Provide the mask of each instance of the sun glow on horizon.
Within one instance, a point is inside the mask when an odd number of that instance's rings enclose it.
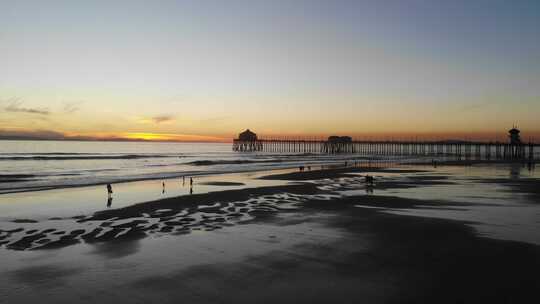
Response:
[[[172,134],[154,133],[138,132],[133,133],[127,133],[123,134],[119,137],[123,139],[134,140],[157,141],[161,141],[194,142],[226,142],[230,140],[226,138],[215,137],[209,136],[191,135],[185,134]]]
[[[238,129],[235,133],[218,135],[209,135],[155,132],[68,132],[45,130],[36,130],[20,128],[0,128],[0,140],[49,140],[94,141],[132,141],[177,142],[201,142],[230,143],[245,129]],[[286,139],[309,140],[324,140],[332,135],[349,136],[356,140],[366,141],[379,140],[411,141],[468,140],[491,142],[506,142],[509,128],[499,128],[495,131],[489,132],[377,132],[327,132],[323,133],[305,132],[286,133],[280,132],[272,132],[251,128],[262,139]],[[540,132],[520,127],[523,138],[526,142],[540,142]]]

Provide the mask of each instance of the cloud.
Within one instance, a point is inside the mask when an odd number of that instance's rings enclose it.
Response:
[[[149,118],[144,118],[139,120],[140,123],[144,123],[146,124],[153,123],[157,124],[174,122],[173,121],[175,120],[174,116],[170,115],[159,115]]]
[[[220,137],[186,134],[143,133],[93,134],[86,134],[66,133],[50,130],[35,130],[11,128],[0,128],[0,140],[68,140],[91,141],[175,141],[180,142],[184,141],[195,142],[228,142],[229,139]]]
[[[50,113],[49,109],[43,108],[27,108],[22,106],[23,102],[18,100],[19,99],[13,99],[9,101],[9,104],[3,109],[7,112],[15,112],[26,113],[42,115],[49,115]]]
[[[158,116],[152,117],[152,120],[153,122],[158,124],[163,123],[170,122],[174,121],[174,117],[170,115],[162,115]]]
[[[31,140],[29,139],[40,140],[58,140],[65,139],[65,135],[63,133],[49,130],[14,130],[0,129],[0,139],[24,139]]]
[[[64,112],[70,114],[76,112],[80,110],[80,106],[83,102],[81,101],[77,101],[79,102],[68,102],[64,103],[64,109],[63,107]]]

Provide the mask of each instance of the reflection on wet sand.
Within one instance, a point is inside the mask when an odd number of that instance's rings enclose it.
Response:
[[[375,187],[372,186],[366,186],[365,190],[367,195],[371,194],[375,193],[374,192],[373,188]]]
[[[64,218],[63,226],[69,225],[70,230],[58,231],[54,221],[49,223],[45,221],[39,222],[29,219],[17,219],[18,224],[27,223],[27,227],[19,227],[9,230],[1,230],[0,241],[7,249],[29,249],[62,247],[80,242],[91,242],[124,239],[158,233],[188,233],[194,230],[203,230],[210,231],[262,216],[268,213],[296,208],[298,204],[315,199],[331,200],[363,193],[372,196],[376,188],[380,195],[374,197],[381,201],[380,206],[384,206],[384,194],[398,191],[425,187],[459,185],[458,180],[450,181],[450,175],[428,173],[423,171],[416,173],[412,171],[398,170],[378,170],[377,184],[372,183],[375,178],[371,175],[354,175],[363,169],[353,168],[344,171],[329,170],[322,172],[312,171],[291,173],[283,177],[275,177],[292,179],[309,174],[328,174],[330,178],[312,180],[296,186],[269,187],[266,195],[253,195],[249,189],[195,195],[192,177],[190,181],[189,197],[173,198],[106,211],[99,212],[93,215]],[[457,203],[461,206],[470,206],[475,203],[450,202],[438,201],[434,203],[439,206],[451,206]],[[510,166],[510,172],[514,177],[520,166]],[[107,208],[111,207],[113,199],[111,195],[107,201]],[[207,184],[226,185],[230,184],[225,182],[211,182]],[[429,200],[422,205],[432,205]],[[402,208],[404,204],[394,205]],[[162,181],[163,192],[165,185]],[[408,195],[403,191],[401,195]]]
[[[529,194],[532,188],[515,188],[512,193],[497,191],[518,183],[538,184],[538,179],[528,176],[510,180],[508,170],[497,173],[496,177],[479,179],[476,175],[486,175],[472,167],[465,176],[460,170],[437,165],[436,170],[400,169],[378,169],[368,173],[376,177],[374,185],[365,185],[366,170],[358,169],[295,172],[262,178],[264,182],[282,178],[288,181],[276,186],[234,188],[242,186],[213,181],[225,190],[187,195],[185,187],[183,195],[83,215],[41,220],[23,218],[1,225],[0,250],[6,271],[0,279],[0,290],[9,300],[36,301],[32,294],[18,292],[16,286],[23,284],[34,287],[47,286],[49,300],[77,301],[82,298],[107,304],[121,301],[126,293],[143,302],[205,302],[248,303],[259,297],[275,302],[313,303],[334,301],[346,295],[351,301],[400,302],[437,302],[443,294],[447,302],[457,302],[464,298],[495,303],[511,299],[521,302],[534,294],[538,287],[536,260],[540,251],[535,245],[490,239],[479,235],[469,223],[434,218],[471,213],[478,217],[474,222],[490,222],[492,215],[480,217],[494,210],[506,212],[511,207],[529,215],[540,207],[531,200],[525,209],[515,193]],[[433,218],[388,214],[410,212],[434,212]],[[157,197],[162,183],[152,183],[151,191]],[[521,221],[522,233],[529,228],[527,221]],[[27,250],[22,261],[16,250]],[[122,193],[115,184],[115,201]],[[214,187],[198,182],[196,187]],[[115,285],[109,293],[101,291]]]

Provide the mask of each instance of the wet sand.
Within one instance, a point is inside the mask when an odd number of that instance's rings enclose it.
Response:
[[[520,192],[528,194],[532,199],[535,203],[540,203],[540,180],[532,178],[508,179],[502,179],[492,180],[488,182],[494,182],[505,185],[509,186],[508,192]],[[488,181],[482,180],[478,180],[485,183]]]
[[[306,171],[302,171],[280,174],[272,174],[260,177],[260,179],[273,180],[277,180],[300,181],[320,179],[329,178],[336,178],[348,176],[352,173],[367,173],[365,172],[374,173],[415,173],[428,172],[424,170],[408,169],[396,169],[382,168],[360,167],[346,167],[344,168],[335,168],[325,169]]]
[[[147,271],[142,276],[122,277],[117,292],[99,284],[85,291],[64,291],[63,297],[50,297],[55,300],[111,303],[118,300],[120,290],[136,296],[136,302],[147,303],[254,303],[420,303],[531,303],[539,301],[540,245],[493,239],[479,235],[467,222],[452,220],[390,214],[383,210],[429,207],[456,208],[475,206],[474,202],[405,198],[392,195],[371,195],[363,186],[363,176],[368,169],[370,174],[382,174],[376,181],[375,190],[381,191],[450,185],[455,182],[450,176],[422,170],[404,169],[342,168],[268,175],[261,178],[291,181],[285,185],[228,190],[163,199],[77,217],[38,222],[31,219],[18,219],[11,228],[0,230],[0,250],[47,253],[89,245],[106,253],[109,267],[120,267],[124,258],[135,253],[142,240],[170,238],[199,240],[211,236],[221,237],[230,244],[223,246],[213,242],[206,243],[210,251],[197,251],[195,255],[204,255],[199,262],[178,266],[176,261],[190,258],[174,252],[158,251],[168,259],[154,262],[164,268],[157,272]],[[77,277],[86,271],[73,266],[38,265],[22,267],[2,273],[8,285],[42,286],[45,276],[61,285],[65,279]],[[16,303],[17,296],[26,299],[19,292],[1,290],[7,303]],[[229,246],[242,253],[237,259],[219,258],[232,250]],[[343,196],[340,191],[357,188],[366,193]],[[534,186],[524,186],[514,190],[534,194]],[[384,178],[383,174],[407,175],[406,179]],[[486,182],[505,184],[507,179],[494,179]],[[256,243],[244,243],[251,238],[256,238]],[[292,228],[286,233],[279,229]],[[37,288],[36,295],[44,294]],[[102,295],[98,290],[109,290]]]

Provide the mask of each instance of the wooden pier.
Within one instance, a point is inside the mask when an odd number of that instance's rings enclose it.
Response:
[[[537,160],[540,155],[540,144],[532,143],[521,143],[517,144],[497,142],[479,142],[423,141],[369,141],[357,140],[343,141],[288,139],[266,139],[246,140],[234,139],[233,144],[233,150],[241,152],[258,151],[280,153],[305,153],[334,154],[343,153],[365,155],[396,156],[432,156],[455,157],[460,159],[511,160]]]

